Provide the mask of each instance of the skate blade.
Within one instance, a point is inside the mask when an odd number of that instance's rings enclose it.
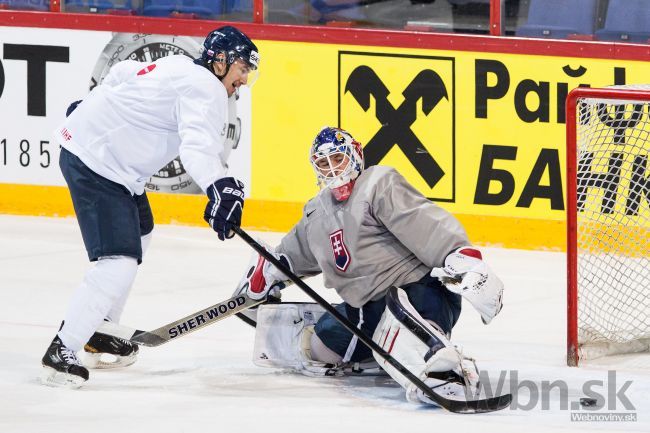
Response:
[[[73,389],[77,389],[81,387],[86,380],[78,376],[66,373],[60,372],[50,367],[44,366],[43,371],[39,377],[39,380],[42,385],[53,387],[59,387]]]
[[[83,365],[90,369],[110,369],[126,367],[134,363],[137,359],[137,355],[122,356],[105,353],[91,353],[87,352],[84,354]]]

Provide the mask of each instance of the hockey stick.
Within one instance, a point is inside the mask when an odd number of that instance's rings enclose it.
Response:
[[[96,332],[103,334],[124,339],[143,346],[154,347],[158,346],[212,324],[247,309],[263,303],[267,299],[254,300],[242,293],[231,298],[207,308],[151,331],[138,330],[110,322],[105,321]]]
[[[443,408],[455,413],[479,413],[490,412],[503,409],[509,406],[512,399],[511,394],[474,400],[456,400],[448,399],[436,393],[421,380],[378,345],[369,337],[358,329],[351,322],[284,265],[242,229],[234,226],[233,231],[238,235],[265,259],[271,263],[337,320],[341,324],[364,344],[383,359],[394,367],[429,398]]]
[[[236,317],[240,319],[245,323],[254,328],[257,326],[257,321],[253,318],[252,318],[243,311],[236,313]],[[278,304],[282,303],[280,299],[269,296],[262,301],[268,304]],[[253,305],[245,310],[250,314],[250,311],[247,311],[255,307],[257,305]]]

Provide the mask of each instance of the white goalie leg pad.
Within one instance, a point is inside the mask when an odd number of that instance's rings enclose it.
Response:
[[[256,366],[289,369],[310,376],[327,376],[342,375],[343,372],[338,364],[316,361],[311,358],[311,344],[315,324],[324,313],[324,309],[317,304],[309,303],[283,303],[263,305],[258,308],[255,341],[253,356],[253,362]]]
[[[451,399],[465,400],[478,384],[478,374],[470,378],[463,372],[469,366],[444,333],[424,319],[420,315],[410,303],[406,294],[402,289],[392,287],[386,297],[386,308],[373,335],[373,340],[408,370],[423,381],[437,393]],[[372,354],[383,369],[406,390],[406,399],[412,402],[422,402],[433,404],[423,393],[395,368],[375,353]]]

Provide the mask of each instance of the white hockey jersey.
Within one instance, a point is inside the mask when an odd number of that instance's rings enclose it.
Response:
[[[325,286],[336,290],[343,300],[357,309],[368,302],[380,299],[393,284],[398,286],[419,280],[433,268],[443,266],[445,257],[453,250],[469,243],[465,230],[455,217],[423,196],[414,188],[392,167],[374,166],[367,169],[357,178],[351,195],[345,202],[337,202],[329,189],[324,189],[305,205],[302,218],[282,240],[276,251],[286,254],[290,259],[297,275],[312,275],[322,272]]]
[[[59,144],[77,156],[94,172],[110,180],[125,186],[132,194],[142,194],[146,180],[179,154],[188,173],[204,191],[217,179],[225,176],[226,159],[231,149],[225,149],[228,118],[228,95],[221,81],[205,68],[195,64],[188,56],[172,55],[147,64],[126,59],[115,65],[100,85],[93,89],[77,108],[55,132],[55,137]]]

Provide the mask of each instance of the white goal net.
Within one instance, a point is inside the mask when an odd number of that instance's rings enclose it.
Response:
[[[575,236],[568,241],[575,243],[574,248],[569,247],[569,254],[573,249],[575,256],[575,282],[569,282],[570,297],[572,289],[577,299],[577,318],[569,318],[569,329],[573,319],[577,325],[577,342],[569,342],[570,351],[577,350],[577,355],[569,353],[569,362],[596,358],[604,355],[648,350],[650,345],[650,85],[614,86],[599,90],[605,93],[576,99],[575,154],[568,154],[566,159],[575,158],[575,195],[568,194],[570,200],[574,199],[573,215],[569,215],[569,225],[574,224]],[[647,93],[647,99],[629,94],[631,90]]]

